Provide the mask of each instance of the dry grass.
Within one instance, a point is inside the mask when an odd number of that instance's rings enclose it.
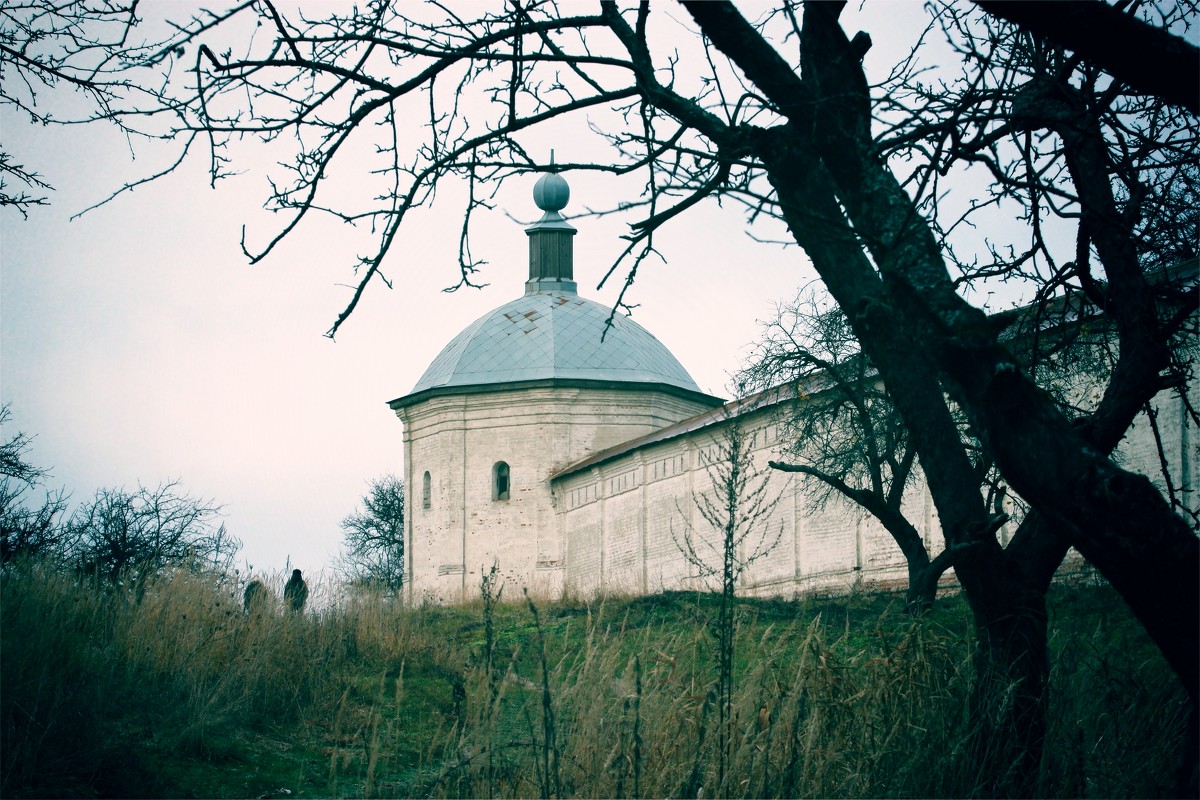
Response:
[[[214,577],[176,573],[149,586],[142,598],[98,593],[64,576],[29,567],[0,576],[0,721],[3,725],[0,796],[261,796],[287,787],[292,796],[538,796],[549,792],[565,796],[846,797],[971,796],[982,785],[962,753],[968,734],[970,627],[961,601],[947,598],[928,619],[913,622],[885,597],[796,602],[740,601],[728,777],[718,786],[716,748],[714,597],[690,594],[537,604],[538,616],[517,604],[408,609],[379,596],[331,597],[319,611],[302,616],[242,614],[238,587]],[[1046,796],[1154,796],[1168,790],[1182,730],[1183,697],[1164,663],[1107,590],[1070,589],[1055,603],[1052,727],[1037,791]]]
[[[649,626],[634,630],[602,617],[582,620],[582,648],[565,646],[549,682],[557,713],[560,778],[564,795],[594,797],[636,796],[898,796],[935,794],[939,777],[954,766],[953,745],[961,733],[966,691],[965,658],[945,652],[944,635],[929,626],[911,624],[893,635],[885,656],[847,650],[817,617],[752,628],[756,638],[738,645],[745,655],[732,702],[730,780],[717,786],[715,715],[709,634],[701,627]],[[535,675],[521,675],[519,658],[510,665],[499,704],[474,703],[471,721],[447,750],[443,771],[417,793],[450,796],[539,796],[547,737],[541,735],[539,707],[543,688]],[[485,676],[476,673],[468,683],[470,700],[486,698]],[[569,629],[562,630],[563,646],[578,639]]]

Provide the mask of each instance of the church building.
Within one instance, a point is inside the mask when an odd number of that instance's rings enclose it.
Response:
[[[807,501],[803,479],[765,467],[778,450],[782,426],[776,415],[788,404],[771,393],[729,404],[700,390],[687,371],[659,340],[632,320],[578,294],[573,275],[573,228],[560,214],[570,198],[566,180],[554,173],[540,177],[532,194],[544,216],[529,228],[529,276],[522,295],[474,321],[444,347],[409,393],[389,403],[403,423],[404,482],[406,487],[406,595],[414,602],[454,602],[478,596],[481,579],[494,564],[511,592],[523,588],[543,597],[611,591],[637,594],[710,585],[685,551],[687,542],[709,543],[711,556],[720,565],[717,532],[700,511],[697,498],[714,491],[713,464],[732,418],[749,439],[754,467],[769,480],[770,513],[757,523],[770,556],[756,560],[739,577],[739,594],[791,595],[812,591],[841,592],[860,584],[903,586],[907,570],[900,550],[877,520],[833,501],[821,507]],[[941,535],[930,496],[917,481],[905,501],[905,515],[917,525],[930,551],[940,550]],[[1200,456],[1176,399],[1171,447],[1174,461],[1190,479]]]

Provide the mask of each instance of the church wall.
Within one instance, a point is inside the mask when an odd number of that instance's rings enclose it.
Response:
[[[467,434],[463,419],[463,398],[440,398],[441,402],[419,409],[412,409],[405,417],[405,466],[408,510],[406,522],[409,532],[406,553],[406,570],[409,576],[408,585],[422,590],[418,600],[430,599],[442,601],[457,598],[461,590],[465,560],[463,533],[465,500],[461,458],[456,459],[451,456],[464,450]],[[423,492],[423,475],[427,470],[430,474],[429,508],[425,508]]]
[[[481,573],[497,558],[511,592],[526,586],[538,593],[653,592],[674,589],[715,588],[685,557],[679,546],[685,535],[715,545],[709,554],[718,564],[719,537],[696,508],[695,496],[713,489],[704,456],[716,448],[720,423],[640,446],[552,482],[554,471],[594,453],[598,448],[649,434],[697,410],[674,398],[652,397],[638,414],[634,397],[618,392],[543,389],[433,399],[400,413],[406,420],[406,482],[410,487],[411,561],[416,600],[426,595],[444,602],[477,595]],[[846,592],[861,584],[903,587],[907,570],[902,554],[880,523],[836,498],[820,506],[801,476],[769,471],[770,496],[779,498],[764,527],[769,537],[782,530],[779,545],[742,574],[737,591],[747,595],[789,595],[812,592]],[[1154,401],[1173,482],[1193,508],[1200,500],[1191,490],[1200,461],[1200,442],[1177,395],[1165,392]],[[943,547],[936,511],[918,471],[902,502],[906,516],[918,527],[932,555]],[[1145,418],[1139,418],[1118,453],[1124,466],[1147,474],[1161,488],[1158,451]],[[779,445],[780,428],[770,409],[747,414],[744,423],[754,439],[754,463],[765,472]],[[510,463],[512,495],[504,504],[491,500],[491,465],[498,459]],[[421,474],[431,470],[432,508],[420,508]],[[1016,530],[1016,520],[1000,530],[1004,542]]]
[[[706,406],[659,392],[548,387],[436,397],[397,411],[406,426],[405,446],[406,484],[410,488],[408,567],[413,601],[454,602],[477,595],[481,578],[496,561],[501,576],[509,585],[545,595],[559,594],[566,574],[565,545],[552,502],[548,479],[554,470],[607,446],[642,436],[705,410]],[[498,461],[509,465],[509,499],[495,500],[493,467]],[[632,531],[641,531],[636,521],[617,517],[614,541],[630,553]],[[431,508],[423,509],[423,472],[431,475]],[[620,561],[617,568],[627,575],[635,563]]]
[[[646,578],[646,591],[657,592],[678,585],[689,573],[688,566],[677,544],[677,540],[685,531],[685,521],[691,520],[694,508],[682,500],[691,497],[691,474],[689,466],[694,454],[688,447],[686,439],[648,450],[644,457],[647,480],[640,489],[645,502]]]
[[[1173,391],[1159,392],[1152,402],[1162,441],[1162,457],[1166,460],[1176,493],[1181,495],[1186,506],[1194,511],[1200,508],[1200,496],[1194,491],[1179,493],[1182,486],[1194,487],[1200,460],[1200,438],[1188,418],[1181,398]],[[1118,448],[1118,462],[1146,473],[1157,488],[1166,494],[1167,486],[1160,469],[1152,468],[1160,463],[1160,455],[1149,420],[1144,414],[1138,416],[1126,437]],[[1200,392],[1193,390],[1190,400],[1195,408],[1200,402]]]
[[[601,516],[599,505],[593,500],[574,514],[566,515],[567,522],[565,538],[566,562],[565,578],[568,590],[587,596],[601,590],[602,559]],[[590,487],[580,487],[584,490]]]
[[[602,534],[605,552],[603,578],[605,587],[610,591],[643,593],[645,584],[644,575],[645,557],[643,519],[640,486],[640,467],[634,462],[627,471],[607,478],[608,490],[604,500],[603,527]]]
[[[768,417],[762,426],[751,430],[751,435],[757,439],[753,453],[754,468],[759,476],[765,476],[768,482],[766,496],[773,505],[758,527],[761,533],[751,535],[749,545],[761,548],[776,542],[769,555],[750,564],[741,579],[738,591],[752,591],[759,594],[772,593],[778,590],[790,592],[797,576],[796,539],[803,535],[803,528],[797,525],[797,512],[796,493],[798,483],[791,475],[771,470],[767,462],[773,457],[774,442],[769,441],[777,428]]]

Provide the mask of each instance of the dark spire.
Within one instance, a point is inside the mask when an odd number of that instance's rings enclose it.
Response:
[[[573,245],[572,238],[576,232],[559,213],[569,201],[570,191],[567,182],[558,173],[546,173],[536,183],[532,192],[537,206],[545,212],[541,219],[526,229],[530,244],[529,278],[526,284],[526,293],[553,292],[576,293],[577,285],[573,279]]]

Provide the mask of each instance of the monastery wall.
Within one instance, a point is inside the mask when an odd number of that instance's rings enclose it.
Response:
[[[719,588],[720,577],[703,573],[720,569],[722,533],[706,519],[696,500],[704,494],[719,502],[719,488],[708,465],[720,450],[721,427],[715,425],[623,454],[554,482],[556,508],[566,548],[566,591],[587,595],[599,591],[648,593],[666,590]],[[902,582],[906,577],[904,558],[881,525],[836,499],[819,508],[813,507],[802,478],[769,469],[767,462],[774,457],[780,428],[770,410],[750,415],[743,424],[752,440],[753,470],[767,482],[771,509],[744,540],[742,558],[773,544],[768,555],[752,562],[739,577],[738,592],[750,595],[788,595],[809,591],[844,592],[863,580],[879,583]],[[913,492],[918,512],[925,514],[925,492]],[[691,562],[685,554],[689,541],[696,560],[709,569]],[[929,518],[925,530],[935,528]]]
[[[505,583],[543,595],[605,591],[640,593],[720,587],[721,526],[703,513],[696,500],[706,498],[721,506],[714,465],[733,412],[749,439],[754,470],[765,480],[769,508],[740,546],[740,562],[769,546],[770,553],[748,564],[738,577],[740,593],[784,595],[846,591],[860,584],[905,586],[908,573],[903,555],[881,523],[835,494],[814,490],[814,479],[768,469],[786,427],[776,415],[780,393],[767,393],[726,406],[703,393],[671,353],[641,326],[578,294],[572,259],[574,229],[560,213],[570,199],[569,187],[561,176],[548,172],[534,185],[533,202],[545,214],[525,230],[529,243],[529,275],[524,294],[475,321],[444,347],[410,393],[389,403],[404,423],[404,481],[408,491],[406,526],[406,587],[409,601],[453,602],[478,596],[481,576],[496,564]],[[1156,399],[1152,419],[1139,418],[1116,457],[1193,510],[1200,505],[1193,488],[1200,463],[1200,441],[1179,398],[1165,392]],[[1045,361],[1061,384],[1048,386],[1078,408],[1096,407],[1102,392],[1085,347],[1064,362]],[[1033,332],[1066,343],[1089,336],[1092,310],[1063,307],[1061,320],[1034,315],[1012,330],[1012,342],[1024,346]],[[932,553],[941,551],[942,538],[931,499],[916,472],[902,507]],[[1163,275],[1194,283],[1194,258]],[[811,397],[832,386],[830,376],[814,375],[806,388]],[[998,533],[1005,543],[1020,520],[1015,518]],[[1184,355],[1193,361],[1199,348],[1193,339]],[[1008,503],[1018,518],[1020,505],[1010,497]]]
[[[719,588],[719,578],[707,577],[684,556],[684,538],[690,536],[704,563],[720,566],[720,535],[700,514],[696,498],[715,492],[709,461],[716,451],[722,427],[720,422],[634,449],[553,481],[557,522],[565,548],[565,590],[584,595],[602,591],[651,593],[665,590]],[[802,476],[770,470],[766,462],[776,456],[781,428],[772,408],[747,415],[743,424],[752,441],[754,469],[769,480],[768,496],[779,501],[746,544],[751,549],[764,539],[780,538],[770,555],[753,563],[739,578],[738,592],[747,595],[791,595],[816,592],[841,593],[860,585],[906,586],[907,570],[903,555],[881,523],[836,497],[819,506]],[[1181,400],[1172,392],[1163,392],[1154,403],[1164,453],[1176,492],[1188,487],[1183,495],[1192,509],[1200,507],[1200,497],[1191,491],[1200,462],[1200,439],[1188,421]],[[1158,446],[1144,415],[1135,423],[1117,455],[1123,466],[1147,475],[1164,489]],[[942,549],[942,536],[933,502],[918,472],[907,491],[902,505],[907,518],[918,527],[932,555]],[[999,531],[1003,542],[1016,530],[1016,518]],[[1078,566],[1077,555],[1067,566]]]
[[[1200,468],[1200,437],[1194,427],[1190,425],[1182,399],[1173,391],[1159,392],[1152,404],[1160,434],[1162,450],[1161,457],[1167,462],[1174,491],[1183,496],[1185,504],[1193,510],[1200,509],[1200,494],[1195,489],[1197,473]],[[1160,491],[1167,493],[1167,483],[1160,467],[1160,452],[1149,419],[1144,415],[1138,415],[1117,452],[1118,464],[1145,473]],[[1188,398],[1193,408],[1200,408],[1200,388],[1194,387]]]

